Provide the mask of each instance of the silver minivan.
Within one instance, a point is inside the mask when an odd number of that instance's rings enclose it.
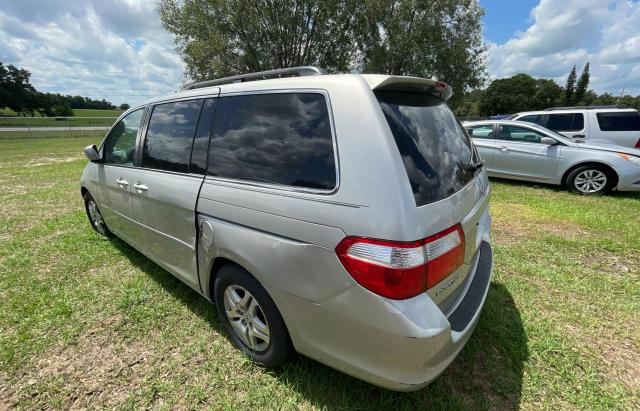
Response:
[[[280,367],[295,351],[353,376],[392,390],[413,391],[431,382],[454,360],[474,330],[488,291],[492,270],[488,179],[471,140],[445,103],[452,91],[445,83],[419,78],[384,75],[329,75],[316,67],[300,67],[197,83],[179,92],[130,109],[119,118],[100,146],[89,146],[84,150],[90,160],[81,178],[81,191],[92,227],[103,237],[115,234],[214,303],[232,342],[253,360],[268,367]]]

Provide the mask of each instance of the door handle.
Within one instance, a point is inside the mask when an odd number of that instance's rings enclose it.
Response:
[[[509,151],[509,147],[507,146],[501,146],[499,147],[501,151]]]
[[[122,177],[120,177],[116,182],[122,189],[130,184]]]
[[[136,190],[143,191],[147,191],[149,188],[141,182],[140,181],[133,185]]]

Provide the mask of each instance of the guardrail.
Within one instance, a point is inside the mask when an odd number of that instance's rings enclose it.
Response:
[[[72,136],[104,134],[113,124],[118,117],[4,117],[0,116],[0,137],[31,137],[35,135],[41,137],[48,133],[52,136]]]

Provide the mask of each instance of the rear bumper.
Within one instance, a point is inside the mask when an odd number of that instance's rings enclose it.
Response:
[[[376,295],[357,285],[322,304],[315,304],[276,290],[270,291],[280,309],[287,324],[295,347],[301,353],[348,374],[384,388],[401,391],[411,391],[424,387],[438,376],[456,357],[471,335],[477,323],[488,292],[492,269],[492,250],[488,241],[483,241],[478,251],[477,264],[465,292],[454,311],[447,318],[438,307],[426,294],[402,301],[389,300]]]

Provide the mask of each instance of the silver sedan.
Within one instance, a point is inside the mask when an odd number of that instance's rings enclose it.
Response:
[[[576,193],[587,195],[603,194],[614,189],[620,191],[640,191],[640,150],[614,145],[576,142],[546,128],[530,123],[505,120],[488,120],[463,123],[485,163],[486,170],[491,176],[565,186]]]

